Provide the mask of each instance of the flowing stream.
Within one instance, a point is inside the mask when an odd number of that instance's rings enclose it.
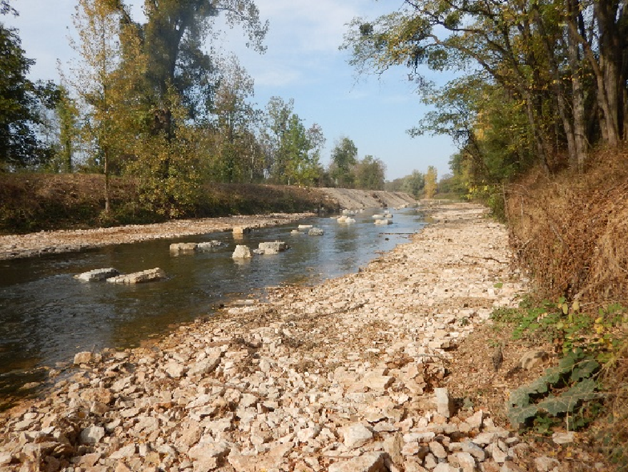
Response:
[[[47,368],[70,362],[76,352],[112,347],[117,348],[135,347],[148,338],[166,333],[178,324],[211,314],[220,304],[252,294],[263,295],[264,288],[287,284],[314,284],[326,279],[357,271],[380,253],[390,250],[424,226],[423,221],[412,208],[394,212],[393,225],[378,226],[373,223],[373,211],[357,214],[355,224],[343,225],[330,218],[314,218],[299,222],[324,229],[324,236],[291,235],[297,224],[257,230],[237,240],[229,233],[215,233],[190,237],[113,246],[82,252],[5,261],[0,261],[0,399],[32,393],[38,388],[27,388],[31,383],[44,382],[48,379]],[[83,283],[72,277],[80,272],[113,266],[125,274],[160,266],[169,276],[166,281],[130,286],[105,283]],[[236,244],[245,244],[255,249],[260,241],[286,241],[291,249],[277,255],[255,256],[249,261],[234,261],[231,256]],[[173,242],[200,242],[219,239],[224,245],[209,252],[172,256],[168,246]]]

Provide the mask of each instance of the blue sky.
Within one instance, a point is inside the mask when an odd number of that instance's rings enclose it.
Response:
[[[415,169],[424,173],[430,164],[437,168],[440,176],[449,172],[448,162],[455,149],[449,138],[445,136],[410,138],[405,130],[415,126],[427,109],[420,102],[413,85],[407,79],[407,71],[402,67],[389,71],[381,77],[372,76],[356,78],[355,72],[348,64],[348,52],[339,50],[348,23],[355,17],[373,18],[392,11],[402,5],[402,0],[256,0],[262,18],[271,22],[265,42],[268,51],[261,55],[245,48],[241,29],[224,28],[211,45],[237,55],[241,63],[255,80],[255,97],[251,100],[263,109],[271,96],[280,96],[285,100],[294,99],[296,112],[308,126],[317,122],[322,128],[327,141],[322,161],[326,166],[332,146],[340,137],[347,136],[357,145],[360,159],[370,154],[382,160],[387,166],[386,178],[390,180],[407,175]],[[71,17],[77,0],[18,0],[11,2],[21,15],[16,18],[5,16],[2,21],[19,29],[26,55],[37,61],[31,70],[31,79],[58,79],[57,60],[61,60],[62,68],[67,72],[67,64],[74,54],[67,39],[73,32]],[[134,10],[137,19],[141,13],[141,2],[136,0]],[[427,74],[432,80],[442,81],[442,77]]]

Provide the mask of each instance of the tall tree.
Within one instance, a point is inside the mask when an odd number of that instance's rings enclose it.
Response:
[[[159,0],[145,0],[145,13],[147,20],[145,24],[136,26],[144,40],[144,48],[148,58],[148,69],[146,75],[151,93],[151,99],[154,110],[153,133],[165,133],[168,140],[173,132],[173,124],[169,100],[173,90],[179,98],[179,102],[187,111],[189,118],[207,117],[211,110],[213,87],[210,73],[213,67],[212,59],[203,48],[203,44],[211,29],[213,19],[221,13],[225,14],[229,25],[241,24],[248,36],[250,46],[259,51],[263,51],[262,41],[266,33],[268,25],[260,21],[259,12],[253,0]]]
[[[355,167],[355,182],[356,188],[370,190],[383,190],[385,182],[385,172],[386,168],[384,163],[379,159],[367,154],[363,159],[358,161]]]
[[[331,177],[337,187],[352,188],[355,181],[355,176],[353,172],[353,168],[357,163],[358,150],[353,141],[347,137],[341,137],[336,143],[331,153],[330,174]]]
[[[211,125],[212,144],[211,174],[220,181],[232,182],[255,181],[263,169],[263,156],[256,142],[254,129],[259,119],[256,111],[248,101],[254,95],[254,81],[240,64],[235,57],[231,56],[219,62],[219,77],[212,108],[214,120]]]
[[[123,100],[115,73],[119,69],[122,56],[120,40],[120,14],[113,2],[109,0],[79,0],[73,16],[73,22],[79,38],[77,42],[72,40],[71,44],[80,56],[80,62],[74,66],[72,76],[68,80],[72,85],[80,100],[85,118],[84,140],[91,145],[92,162],[103,172],[105,180],[104,197],[105,202],[104,211],[109,214],[111,206],[110,176],[112,166],[119,156],[122,129],[118,120],[120,113],[116,113]]]
[[[37,129],[42,123],[42,116],[40,112],[42,107],[54,107],[57,94],[56,88],[50,84],[34,83],[27,78],[31,66],[36,62],[26,57],[17,31],[0,23],[0,171],[15,170],[22,167],[37,165],[46,161],[50,156],[49,150],[44,147],[37,136]],[[15,12],[6,1],[0,4],[0,14]]]
[[[530,2],[488,2],[481,0],[406,0],[403,7],[372,22],[356,19],[346,38],[345,46],[353,51],[352,64],[360,71],[373,71],[380,73],[395,65],[406,64],[423,90],[426,82],[418,67],[425,65],[436,70],[455,69],[464,75],[470,68],[476,75],[478,67],[487,75],[487,84],[502,89],[501,95],[507,98],[526,120],[530,151],[548,172],[557,167],[556,157],[567,147],[572,167],[582,169],[587,159],[587,147],[594,143],[596,129],[600,131],[605,143],[614,147],[623,138],[628,104],[626,49],[628,34],[628,8],[623,1],[545,0]],[[585,113],[595,94],[599,113]],[[586,83],[593,83],[595,90],[585,89]],[[588,74],[592,74],[593,81],[588,80]]]
[[[429,199],[433,198],[437,191],[437,171],[435,167],[429,166],[424,178],[424,185],[425,197]]]

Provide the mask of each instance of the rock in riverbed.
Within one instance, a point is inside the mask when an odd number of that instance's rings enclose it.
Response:
[[[90,271],[75,275],[74,277],[81,281],[88,282],[92,282],[103,281],[112,277],[120,275],[120,273],[117,269],[113,268],[104,268],[100,269],[95,269]]]
[[[158,281],[162,280],[166,278],[166,274],[161,268],[155,268],[139,272],[109,278],[106,280],[108,283],[123,284],[135,284],[151,282]]]

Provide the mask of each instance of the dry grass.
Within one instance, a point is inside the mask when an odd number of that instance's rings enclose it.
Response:
[[[628,307],[628,148],[618,151],[598,151],[588,171],[581,175],[566,172],[556,177],[548,178],[540,172],[533,172],[509,188],[506,212],[510,229],[511,243],[519,258],[520,263],[531,272],[538,297],[554,301],[563,296],[569,301],[579,299],[585,312],[596,318],[599,308],[617,304]],[[617,343],[600,379],[606,394],[604,410],[590,430],[594,446],[601,452],[620,470],[628,470],[628,452],[625,447],[628,442],[628,326],[624,317],[624,326],[615,326]]]
[[[579,298],[594,304],[618,303],[628,306],[628,149],[618,153],[598,153],[590,171],[583,175],[565,173],[551,180],[539,172],[533,173],[508,189],[508,202],[506,210],[511,233],[511,242],[524,266],[528,267],[531,271],[541,296],[554,300],[562,296],[569,300]]]

